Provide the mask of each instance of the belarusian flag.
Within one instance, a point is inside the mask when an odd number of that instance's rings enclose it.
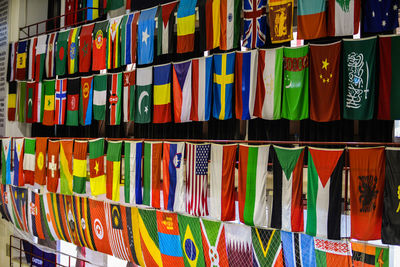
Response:
[[[81,77],[81,88],[79,106],[79,112],[80,124],[83,126],[90,125],[92,121],[92,112],[93,92],[92,94],[93,88],[93,76],[88,76],[90,77]]]
[[[142,141],[125,141],[124,157],[125,161],[125,182],[124,187],[125,203],[138,204],[142,204],[142,180],[141,176],[142,172],[142,155],[143,145]]]
[[[106,58],[107,40],[108,20],[107,20],[100,22],[96,23],[93,31],[92,60],[92,70],[94,71],[99,70],[106,69]]]
[[[33,110],[34,100],[34,93],[36,85],[36,82],[27,82],[26,85],[26,92],[25,111],[25,121],[28,123],[33,123],[34,121],[34,114]]]
[[[2,146],[1,162],[2,162],[1,170],[2,172],[2,184],[11,184],[11,159],[12,159],[11,155],[12,147],[11,138],[5,138],[1,140]]]
[[[72,183],[73,183],[72,166],[73,143],[75,141],[71,140],[64,140],[60,141],[60,193],[63,194],[68,195],[72,195],[72,188],[73,190]]]
[[[57,35],[57,32],[56,32],[48,35],[47,49],[46,53],[45,64],[46,76],[47,78],[51,78],[55,76],[55,47]]]
[[[67,86],[67,100],[66,125],[69,126],[78,126],[78,110],[79,106],[80,84],[80,78],[78,77],[79,78],[74,78],[68,79]]]
[[[257,79],[256,92],[253,115],[260,118],[270,120],[280,119],[281,117],[282,77],[283,61],[283,47],[278,48],[268,49],[260,49],[259,52],[258,64]]]
[[[351,244],[349,240],[337,241],[330,240],[324,239],[314,238],[314,242],[316,263],[317,266],[335,267],[340,266],[353,266],[351,257],[352,253],[351,248]],[[368,265],[360,265],[366,267]],[[356,266],[361,266],[359,265],[353,265]]]
[[[81,27],[77,27],[72,29],[71,29],[69,34],[68,41],[68,69],[68,74],[73,74],[77,72],[78,70],[78,60],[79,44],[78,39]]]
[[[120,17],[111,18],[109,21],[109,25],[107,41],[107,46],[106,61],[107,69],[111,69],[118,68],[120,65],[120,27],[119,25],[121,21],[122,17],[123,16],[118,16]]]
[[[56,47],[56,75],[63,75],[65,74],[65,70],[67,63],[67,58],[68,42],[68,38],[70,30],[66,30],[66,31],[59,32],[58,35]]]
[[[157,30],[157,55],[168,54],[172,53],[173,51],[172,39],[175,21],[174,22],[175,15],[174,17],[174,12],[177,2],[178,1],[162,5],[158,15],[157,22],[158,23]]]
[[[268,157],[270,145],[262,146],[239,145],[238,187],[239,213],[240,221],[248,225],[263,226],[267,225],[266,209],[267,205],[266,193],[267,179]]]
[[[136,73],[134,69],[133,71],[125,72],[123,74],[123,117],[124,115],[123,121],[126,122],[133,121],[134,119],[135,96],[135,75]]]
[[[126,65],[136,63],[137,38],[137,25],[140,14],[140,12],[135,12],[124,16],[120,24],[121,40],[121,65]]]
[[[107,74],[101,74],[103,75],[98,75],[94,76],[94,80],[93,99],[93,116],[95,120],[105,120],[106,108],[107,85]]]
[[[90,182],[91,194],[95,196],[107,193],[106,192],[106,177],[104,171],[104,141],[103,137],[98,139],[92,140],[89,141],[89,155],[90,177]]]
[[[38,36],[38,39],[36,49],[36,60],[35,78],[36,82],[38,82],[42,81],[45,63],[46,52],[47,46],[47,35],[40,35],[42,36]]]
[[[227,145],[211,144],[210,171],[210,202],[209,215],[214,218],[221,221],[230,221],[235,219],[235,175],[236,153],[237,145]]]
[[[36,161],[34,179],[35,183],[39,184],[40,185],[45,185],[46,183],[46,161],[47,141],[48,137],[37,137],[36,140]]]
[[[361,0],[350,0],[346,1],[336,0],[328,0],[328,8],[327,6],[328,14],[328,36],[345,36],[358,34],[360,23]]]
[[[35,163],[36,162],[35,157],[36,143],[36,139],[32,138],[25,138],[24,141],[24,153],[23,168],[25,185],[26,184],[34,185],[34,181]]]
[[[161,162],[162,146],[162,142],[144,142],[144,154],[143,177],[143,204],[156,208],[160,208],[160,192],[161,182],[160,184],[161,176]]]
[[[86,187],[87,167],[87,163],[86,159],[87,153],[87,146],[88,142],[86,141],[82,141],[76,140],[74,145],[73,162],[73,192],[76,193],[81,194],[86,193]]]
[[[49,140],[48,149],[48,155],[47,182],[47,189],[48,191],[56,193],[57,191],[59,180],[60,173],[59,168],[59,159],[60,145],[60,141],[55,141]]]
[[[43,80],[44,93],[44,97],[43,118],[43,122],[42,120],[43,125],[51,126],[54,125],[54,121],[55,101],[55,80],[45,80],[44,82]]]
[[[135,102],[136,100],[135,109],[135,123],[151,123],[151,112],[152,86],[153,76],[152,70],[152,66],[145,68],[138,68],[136,71],[137,76],[136,83],[136,93]]]
[[[120,125],[121,121],[122,101],[122,73],[114,73],[108,75],[107,82],[107,94],[108,104],[107,102],[108,107],[106,110],[107,115],[106,116],[107,121],[107,125]]]
[[[115,201],[119,201],[120,197],[120,187],[121,165],[121,157],[122,141],[118,141],[114,142],[109,141],[107,149],[107,158],[106,156],[107,161],[106,168],[107,168],[106,175],[106,197],[111,200]]]
[[[271,218],[271,223],[270,227],[287,231],[296,232],[302,232],[304,229],[303,210],[302,201],[303,167],[304,147],[294,148],[286,148],[274,146],[275,153],[273,163],[273,204]]]
[[[307,205],[307,219],[306,232],[308,235],[337,240],[341,238],[340,234],[341,226],[341,208],[342,186],[342,175],[344,162],[343,155],[343,149],[318,149],[309,147],[308,160]]]
[[[14,161],[14,174],[13,185],[16,186],[24,186],[23,169],[24,148],[24,139],[22,138],[14,138],[14,153],[13,157]]]
[[[221,3],[220,10],[221,13],[220,18],[221,25],[220,48],[222,50],[230,50],[239,46],[240,38],[240,33],[241,21],[240,17],[241,11],[241,0],[221,0],[220,5]]]
[[[33,111],[33,122],[38,122],[38,123],[42,122],[43,113],[44,105],[44,91],[42,87],[42,83],[40,82],[36,82],[35,88],[34,91],[34,95],[33,100],[34,98]]]

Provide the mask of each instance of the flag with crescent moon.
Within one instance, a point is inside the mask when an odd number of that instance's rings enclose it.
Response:
[[[151,123],[151,108],[152,90],[153,71],[152,66],[144,68],[138,68],[136,72],[137,75],[136,80],[136,93],[135,102],[136,100],[135,109],[135,123]]]

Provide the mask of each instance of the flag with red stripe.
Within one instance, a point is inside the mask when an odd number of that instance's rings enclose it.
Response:
[[[63,125],[65,122],[66,105],[67,93],[67,79],[56,80],[55,102],[55,117],[54,124],[59,125]]]
[[[122,96],[122,73],[114,73],[108,75],[107,84],[107,98],[108,102],[106,112],[108,113],[106,116],[107,121],[107,125],[120,125],[121,121]]]

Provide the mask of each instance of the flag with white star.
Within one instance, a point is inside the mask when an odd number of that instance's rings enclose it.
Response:
[[[153,62],[154,54],[154,41],[155,21],[155,17],[158,7],[153,8],[142,11],[139,18],[138,27],[138,64],[149,64]]]
[[[399,26],[398,19],[398,7],[399,5],[398,0],[365,0],[363,7],[363,22],[364,32],[380,32],[391,31]]]

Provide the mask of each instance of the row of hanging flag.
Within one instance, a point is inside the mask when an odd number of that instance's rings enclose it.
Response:
[[[11,82],[9,86],[8,107],[8,120],[31,123],[38,122],[48,126],[65,124],[69,126],[90,125],[93,120],[106,120],[107,125],[119,125],[123,122],[152,123],[207,121],[212,117],[221,120],[233,118],[248,120],[256,117],[270,120],[283,118],[293,120],[310,119],[320,122],[334,121],[339,119],[368,120],[373,118],[376,112],[378,120],[400,119],[400,107],[396,103],[399,94],[400,82],[396,75],[398,68],[395,63],[400,54],[400,34],[354,40],[346,39],[342,42],[323,45],[312,45],[295,48],[285,48],[263,49],[219,54],[180,62],[146,67],[119,73],[100,74],[91,76],[27,82]],[[380,66],[379,71],[375,69],[378,62]]]
[[[141,266],[325,266],[389,266],[389,247],[377,247],[363,243],[351,242],[347,240],[332,240],[316,238],[306,234],[254,227],[236,223],[227,223],[165,211],[127,206],[80,197],[49,193],[39,194],[29,189],[5,185],[1,185],[1,212],[6,219],[13,223],[15,227],[41,239],[52,240],[61,240],[114,256]]]
[[[240,145],[237,156],[237,145],[199,144],[179,142],[157,142],[125,141],[123,150],[123,141],[107,141],[107,152],[104,156],[104,139],[84,140],[48,140],[48,138],[17,138],[12,141],[8,138],[2,140],[2,183],[20,186],[36,184],[46,186],[48,191],[68,195],[86,193],[93,196],[105,194],[108,199],[115,201],[123,200],[120,196],[121,178],[124,177],[123,196],[125,203],[146,205],[154,208],[186,213],[196,216],[208,216],[223,221],[232,221],[238,217],[242,223],[252,226],[266,226],[293,232],[305,232],[310,235],[337,240],[341,238],[342,191],[344,159],[344,149],[323,149],[308,147],[307,202],[307,219],[305,224],[303,212],[303,165],[305,151],[304,147],[290,148],[275,146],[271,150],[269,145],[258,146]],[[399,202],[397,192],[400,181],[398,163],[400,151],[380,147],[367,149],[349,148],[350,175],[351,238],[362,240],[374,240],[382,238],[383,242],[400,244],[400,215],[398,211]],[[273,164],[273,197],[267,200],[267,184],[268,162],[271,153]],[[237,188],[238,214],[235,207],[235,173],[237,163]],[[90,193],[86,191],[86,181],[90,180]],[[386,154],[386,175],[385,172],[385,152]]]

